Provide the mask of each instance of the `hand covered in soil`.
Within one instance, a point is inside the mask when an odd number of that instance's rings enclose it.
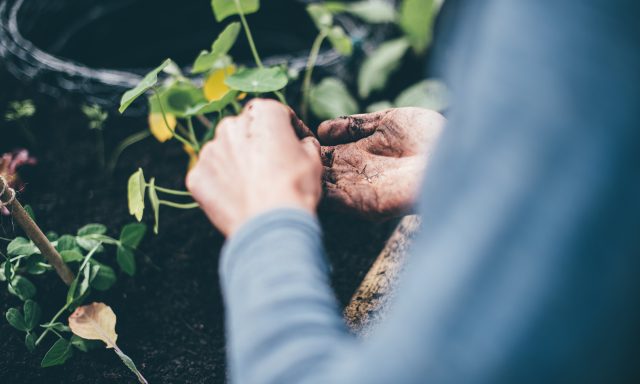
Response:
[[[275,101],[256,99],[250,102],[239,116],[225,118],[217,125],[214,139],[202,148],[197,163],[187,176],[186,184],[193,196],[215,226],[226,236],[230,236],[244,223],[259,214],[275,208],[286,207],[300,208],[314,214],[321,195],[321,181],[322,167],[319,154],[319,143],[312,135],[300,141],[298,136],[308,136],[310,132],[292,113],[290,109]]]
[[[370,219],[385,219],[401,215],[409,211],[415,200],[420,181],[429,156],[445,123],[444,117],[436,112],[418,108],[397,108],[374,113],[349,116],[323,122],[318,129],[318,136],[322,144],[330,145],[322,147],[322,159],[324,167],[324,185],[327,205],[336,209],[351,212]]]

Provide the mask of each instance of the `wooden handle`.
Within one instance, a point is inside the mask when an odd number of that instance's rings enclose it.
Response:
[[[398,276],[404,267],[408,250],[414,236],[420,228],[420,218],[416,215],[410,215],[402,218],[398,225],[392,234],[350,301],[344,312],[344,316],[349,329],[357,335],[366,336],[373,325],[378,323],[385,315],[397,284]]]

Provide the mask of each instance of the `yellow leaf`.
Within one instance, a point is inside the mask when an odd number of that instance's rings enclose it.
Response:
[[[95,302],[87,305],[78,307],[71,315],[68,320],[71,331],[78,336],[90,340],[101,340],[107,344],[107,348],[115,348],[118,335],[115,333],[116,316],[112,309],[103,303],[97,303]]]
[[[151,113],[148,117],[148,122],[150,131],[159,142],[165,142],[173,137],[173,132],[177,124],[176,117],[172,114],[166,114],[167,123],[165,123],[164,119],[161,113]],[[167,128],[167,124],[168,122],[170,130]]]
[[[208,101],[220,100],[231,90],[224,82],[225,78],[233,74],[236,70],[235,66],[231,65],[230,66],[212,71],[206,80],[203,88],[203,92],[205,97]]]

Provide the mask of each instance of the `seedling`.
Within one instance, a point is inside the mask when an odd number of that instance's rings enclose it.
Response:
[[[21,133],[28,142],[33,145],[36,143],[35,137],[28,125],[27,121],[35,114],[36,110],[35,106],[32,100],[28,99],[23,100],[18,100],[10,102],[4,117],[7,122],[15,122],[19,125]]]
[[[240,113],[241,103],[248,94],[252,97],[273,93],[281,102],[286,103],[282,90],[289,84],[288,69],[284,66],[265,67],[259,54],[245,15],[259,11],[259,0],[212,0],[213,12],[218,23],[236,15],[240,20],[228,24],[211,45],[210,49],[201,51],[193,63],[191,75],[204,75],[203,83],[188,77],[169,59],[147,74],[138,85],[122,96],[120,107],[121,114],[139,97],[148,94],[150,132],[160,143],[173,139],[180,142],[190,159],[190,166],[194,164],[203,145],[214,137],[216,125],[223,117]],[[313,71],[323,44],[327,39],[335,51],[349,57],[353,51],[352,40],[341,27],[334,22],[336,13],[348,13],[371,23],[395,23],[403,35],[382,44],[365,59],[358,77],[360,99],[368,99],[371,93],[385,87],[391,73],[399,67],[404,56],[410,48],[421,54],[429,43],[418,39],[416,34],[424,29],[423,23],[429,28],[438,4],[432,0],[404,0],[398,13],[387,2],[376,0],[350,3],[331,2],[308,5],[307,11],[319,32],[311,48],[305,69],[302,85],[301,115],[306,119],[310,108],[318,118],[330,118],[359,112],[359,101],[350,94],[345,84],[337,78],[325,78],[316,87],[312,83]],[[155,217],[154,233],[158,231],[160,205],[183,209],[197,208],[197,204],[191,201],[179,202],[159,198],[159,194],[188,198],[190,193],[157,186],[154,177],[147,181],[141,168],[130,177],[128,191],[130,213],[141,221],[147,197]],[[229,54],[242,29],[247,40],[255,63],[254,68],[238,67]],[[404,102],[416,100],[416,91],[412,97],[403,97]],[[163,72],[170,76],[160,83],[159,76]]]
[[[110,259],[103,256],[109,247],[115,251],[117,263],[121,271],[128,275],[133,276],[136,270],[135,253],[146,232],[146,226],[138,223],[129,224],[123,227],[118,238],[107,236],[108,228],[101,224],[88,224],[78,230],[76,234],[66,234],[61,236],[51,231],[45,236],[35,222],[32,216],[15,198],[15,191],[6,185],[6,181],[0,177],[0,204],[9,209],[15,222],[24,230],[28,237],[16,237],[9,242],[6,248],[6,253],[0,253],[4,260],[0,265],[0,281],[6,282],[8,291],[23,302],[23,306],[9,309],[6,314],[6,318],[10,325],[25,334],[25,346],[29,351],[34,352],[45,344],[48,335],[54,334],[57,338],[47,351],[41,363],[41,367],[48,367],[65,363],[72,355],[74,349],[86,352],[96,345],[92,342],[70,334],[70,329],[59,321],[61,316],[72,311],[84,302],[90,295],[92,290],[107,291],[117,282],[116,271],[104,261]],[[46,323],[41,323],[42,312],[35,299],[38,295],[38,289],[29,276],[46,274],[54,271],[69,288],[61,307]],[[55,300],[51,296],[46,300]]]
[[[89,122],[89,128],[96,132],[97,140],[97,150],[98,160],[101,167],[105,167],[105,149],[103,128],[108,117],[108,113],[102,109],[99,105],[95,104],[88,105],[86,104],[81,106],[81,110]]]

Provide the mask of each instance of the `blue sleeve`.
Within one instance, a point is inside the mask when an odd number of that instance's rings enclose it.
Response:
[[[453,34],[444,72],[453,89],[453,111],[424,183],[418,210],[423,214],[423,232],[417,239],[391,314],[368,340],[356,340],[347,334],[329,286],[318,224],[312,216],[293,210],[280,210],[264,214],[243,227],[226,245],[221,263],[221,275],[226,302],[231,378],[234,383],[329,383],[333,384],[418,383],[585,383],[637,382],[640,377],[640,278],[640,124],[640,4],[634,1],[505,1],[463,2],[462,20],[474,19]]]

